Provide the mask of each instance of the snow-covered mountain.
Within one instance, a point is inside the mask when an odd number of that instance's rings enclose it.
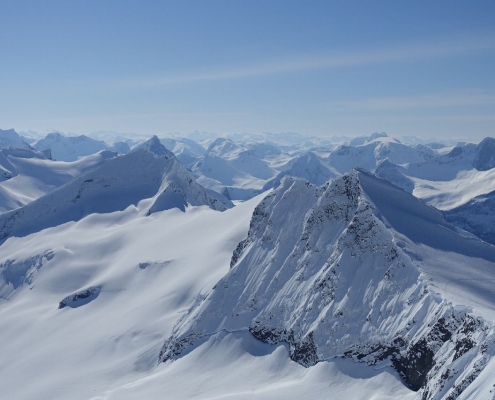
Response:
[[[44,154],[31,149],[21,148],[10,148],[0,150],[0,197],[0,213],[23,206],[34,200],[67,183],[79,176],[95,168],[105,160],[116,156],[116,153],[105,151],[85,157],[73,162],[58,162],[47,159]]]
[[[267,163],[257,157],[254,151],[238,145],[227,139],[216,139],[207,149],[203,157],[201,158],[193,165],[192,170],[197,177],[199,183],[218,192],[222,192],[227,188],[229,193],[238,195],[240,197],[230,197],[234,199],[244,199],[252,197],[258,190],[262,188],[266,181],[275,175],[275,171],[269,167]]]
[[[40,151],[50,149],[53,159],[61,161],[74,161],[81,157],[93,154],[103,150],[115,151],[122,154],[129,152],[129,147],[126,143],[120,142],[114,144],[114,146],[110,146],[103,142],[91,138],[84,135],[72,137],[65,136],[58,132],[49,133],[44,139],[41,139],[32,144],[35,149]]]
[[[23,139],[14,129],[4,130],[0,129],[0,149],[8,148],[12,147],[17,148],[30,148],[28,142]]]
[[[142,200],[149,199],[148,214],[173,208],[184,210],[189,205],[198,206],[205,205],[222,212],[233,205],[221,195],[206,189],[197,184],[193,177],[159,141],[155,136],[127,155],[106,160],[97,168],[75,179],[69,183],[18,209],[0,215],[0,240],[4,241],[11,236],[25,236],[43,229],[60,225],[70,221],[77,221],[92,213],[109,213],[123,210],[132,205],[136,206]]]
[[[393,163],[402,165],[412,163],[418,163],[433,159],[437,154],[434,150],[423,145],[419,145],[411,146],[401,143],[396,139],[386,136],[387,134],[373,135],[361,145],[341,145],[330,154],[327,161],[329,165],[336,169],[342,174],[353,168],[363,168],[373,172],[379,163],[384,160],[388,160]]]
[[[240,242],[233,255],[229,273],[217,283],[209,294],[198,300],[180,319],[159,355],[162,361],[174,360],[187,354],[197,346],[224,332],[247,332],[264,343],[287,343],[291,359],[307,367],[338,357],[347,357],[369,365],[392,365],[407,385],[423,399],[453,399],[479,388],[477,379],[491,369],[495,347],[492,283],[495,279],[495,248],[475,239],[458,234],[454,227],[445,221],[441,213],[387,182],[362,171],[355,171],[321,187],[287,177],[280,187],[265,198],[255,209],[247,238]],[[471,261],[473,257],[478,259],[474,266]]]
[[[278,187],[285,176],[289,176],[301,178],[319,186],[331,179],[339,175],[339,174],[332,171],[311,151],[292,160],[290,168],[280,173],[274,178],[268,181],[263,187],[262,191]]]
[[[469,143],[461,143],[453,147],[447,152],[423,162],[399,165],[388,160],[379,164],[375,172],[379,176],[390,181],[396,185],[424,200],[429,204],[443,210],[450,210],[461,206],[469,202],[478,196],[485,195],[495,190],[495,169],[490,167],[492,162],[490,149],[495,140],[491,138],[485,138],[480,144],[476,145]]]
[[[489,138],[477,145],[468,143],[442,147],[406,144],[379,132],[335,149],[323,139],[267,134],[216,139],[211,134],[197,134],[202,143],[174,136],[170,139],[135,140],[132,151],[123,156],[107,150],[71,162],[55,161],[34,149],[9,147],[0,151],[0,343],[7,343],[2,352],[0,391],[8,399],[93,399],[120,400],[164,397],[177,399],[200,398],[300,398],[455,399],[491,398],[495,379],[495,303],[492,286],[495,281],[495,248],[479,239],[493,242],[492,222],[495,175]],[[191,166],[200,181],[232,198],[251,199],[234,205],[227,198],[200,185],[186,166]],[[357,166],[367,166],[383,179],[363,170],[345,170]],[[443,209],[441,213],[411,194]],[[270,193],[250,198],[270,188]]]
[[[205,154],[205,148],[191,139],[183,138],[171,139],[173,138],[163,138],[159,141],[167,148],[171,150],[180,162],[185,166],[189,168],[200,158]]]

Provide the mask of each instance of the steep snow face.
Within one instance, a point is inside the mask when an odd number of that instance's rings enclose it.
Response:
[[[39,140],[32,145],[37,150],[41,151],[50,149],[52,154],[53,159],[61,161],[74,161],[81,157],[97,153],[103,150],[111,150],[124,153],[129,151],[128,147],[123,144],[117,144],[114,148],[109,146],[105,143],[83,135],[75,137],[68,137],[56,132],[48,134],[44,139]]]
[[[0,129],[0,148],[7,148],[11,147],[20,148],[30,148],[30,145],[20,136],[17,133],[14,129],[4,130]]]
[[[281,179],[288,175],[304,179],[319,186],[338,175],[333,172],[312,152],[309,152],[304,155],[300,156],[293,160],[289,169],[280,173],[274,178],[266,183],[263,188],[263,191],[280,186]]]
[[[144,147],[126,155],[107,160],[99,167],[19,209],[0,215],[0,240],[4,240],[11,236],[23,236],[71,221],[77,221],[87,215],[94,213],[107,213],[124,210],[131,205],[137,205],[141,200],[152,199],[148,214],[176,207],[182,210],[189,204],[196,206],[205,205],[221,212],[233,205],[219,194],[210,192],[197,184],[192,176],[173,156],[157,155]],[[147,146],[152,150],[163,152],[163,149]]]
[[[495,138],[487,137],[480,142],[476,147],[474,156],[473,165],[477,170],[484,171],[491,169],[495,167]]]
[[[442,214],[389,183],[363,172],[354,171],[320,187],[289,177],[284,179],[280,187],[265,198],[255,209],[247,238],[239,244],[233,255],[229,273],[216,284],[212,291],[182,316],[159,355],[163,361],[176,359],[220,332],[248,332],[265,343],[287,343],[292,359],[305,366],[311,366],[321,361],[343,356],[369,364],[391,364],[411,389],[416,390],[423,399],[457,398],[481,374],[495,352],[490,309],[494,304],[486,279],[495,281],[495,250],[482,242],[460,236],[443,218]],[[469,272],[474,282],[458,283]],[[478,257],[478,264],[473,268],[472,257]]]
[[[28,149],[11,148],[0,150],[0,176],[6,180],[0,183],[0,212],[6,212],[25,205],[34,200],[65,184],[79,176],[95,168],[105,160],[116,156],[116,154],[106,151],[82,158],[74,162],[57,162],[45,158],[44,154]]]

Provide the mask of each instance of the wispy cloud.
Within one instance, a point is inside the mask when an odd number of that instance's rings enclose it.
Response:
[[[459,106],[468,106],[495,105],[495,95],[479,93],[441,93],[437,94],[430,94],[414,96],[384,97],[362,99],[364,100],[348,101],[331,103],[330,106],[342,106],[346,108],[374,110],[401,110],[427,108],[454,107]]]
[[[274,59],[243,66],[225,66],[207,70],[197,70],[184,73],[165,73],[161,76],[143,77],[121,81],[118,86],[127,87],[139,87],[184,84],[205,81],[236,79],[278,74],[313,70],[388,63],[412,62],[426,59],[473,54],[485,51],[495,50],[495,33],[460,37],[413,44],[406,44],[394,47],[370,49],[343,53],[322,52],[315,54],[302,54]]]

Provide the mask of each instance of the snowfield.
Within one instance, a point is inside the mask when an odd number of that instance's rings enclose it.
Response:
[[[2,398],[17,400],[46,399],[54,400],[201,399],[389,399],[446,400],[495,398],[495,254],[494,204],[495,182],[494,139],[451,146],[404,143],[381,132],[351,140],[305,138],[296,134],[218,137],[197,132],[189,137],[150,138],[106,132],[94,133],[95,139],[113,137],[113,147],[94,139],[51,134],[33,143],[57,144],[38,152],[13,130],[0,132],[0,213],[0,392]],[[52,152],[65,151],[70,162],[49,159]]]

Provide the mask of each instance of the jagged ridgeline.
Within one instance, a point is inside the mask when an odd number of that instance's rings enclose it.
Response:
[[[406,384],[424,399],[455,399],[473,383],[491,360],[495,347],[489,305],[493,303],[491,285],[495,280],[495,249],[479,240],[462,236],[443,217],[442,213],[395,186],[364,171],[355,170],[320,187],[289,176],[257,206],[253,214],[247,238],[239,244],[232,257],[230,270],[202,301],[198,301],[177,323],[159,356],[161,361],[173,360],[186,354],[218,332],[249,331],[255,338],[266,343],[287,343],[292,360],[306,367],[337,357],[346,357],[371,365],[391,365],[401,376]]]

